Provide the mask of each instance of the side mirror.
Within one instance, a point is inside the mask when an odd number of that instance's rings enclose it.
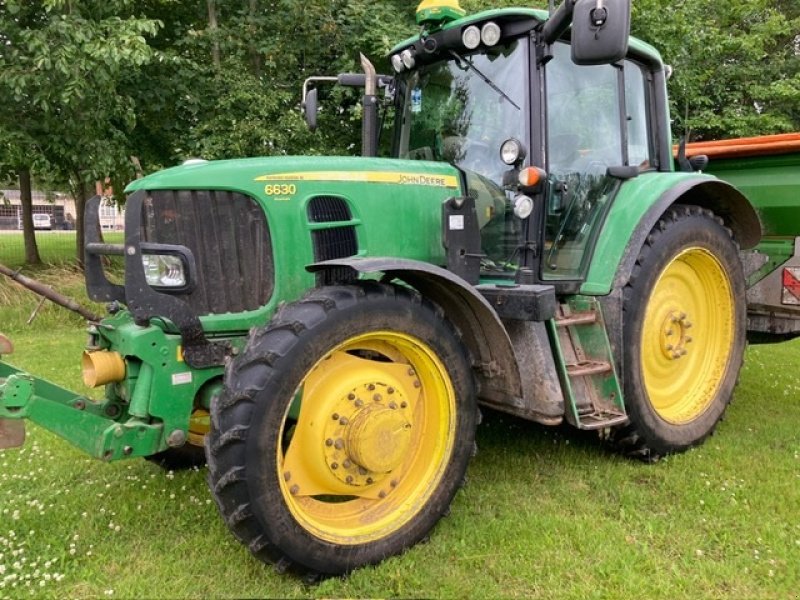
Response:
[[[624,58],[627,53],[630,32],[631,10],[630,0],[577,0],[574,8],[572,24],[572,40],[571,45],[573,62],[578,65],[590,65],[611,64]]]
[[[315,131],[317,127],[317,115],[318,111],[317,96],[317,89],[313,88],[307,92],[305,100],[303,105],[305,118],[308,127],[311,132]]]

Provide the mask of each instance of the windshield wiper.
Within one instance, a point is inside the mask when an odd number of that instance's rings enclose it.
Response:
[[[503,98],[512,104],[516,109],[521,111],[521,107],[518,105],[501,89],[487,76],[484,74],[476,67],[453,50],[449,52],[458,60],[460,64],[465,64],[467,68],[475,72],[480,78]]]

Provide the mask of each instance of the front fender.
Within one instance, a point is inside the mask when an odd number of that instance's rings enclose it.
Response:
[[[479,395],[488,398],[500,396],[518,398],[522,397],[520,374],[510,338],[498,315],[486,299],[472,286],[463,279],[444,269],[424,262],[386,257],[364,258],[351,257],[312,264],[306,268],[313,273],[333,268],[348,267],[361,274],[383,273],[390,278],[403,281],[440,306],[451,321],[459,330],[472,356],[479,384]]]
[[[751,248],[760,242],[762,229],[758,215],[748,199],[733,186],[712,176],[683,173],[647,173],[625,183],[618,194],[603,226],[589,269],[587,278],[581,288],[581,293],[591,295],[607,295],[614,289],[626,285],[640,251],[649,233],[667,209],[676,203],[697,205],[709,209],[719,216],[732,231],[741,248]]]

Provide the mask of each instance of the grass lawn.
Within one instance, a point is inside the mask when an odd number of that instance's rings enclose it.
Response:
[[[35,235],[40,257],[44,263],[59,265],[75,262],[76,252],[76,232],[72,231],[37,231]],[[7,231],[0,231],[0,263],[10,267],[21,267],[25,261],[23,232]],[[103,232],[104,241],[108,243],[122,243],[124,236],[123,232]]]
[[[226,531],[206,488],[204,470],[170,473],[142,460],[105,464],[87,458],[46,431],[29,425],[25,448],[0,451],[0,597],[122,597],[126,598],[243,597],[653,598],[790,598],[800,589],[800,377],[800,342],[750,348],[735,399],[718,431],[703,447],[650,466],[624,459],[605,451],[594,436],[565,429],[550,429],[489,412],[478,432],[479,452],[469,468],[469,485],[457,495],[451,515],[436,527],[430,541],[384,563],[309,587],[258,562]],[[0,330],[11,335],[18,349],[11,362],[62,385],[81,391],[79,360],[84,338],[80,320],[55,307],[44,307],[31,327],[23,324],[37,303],[0,282]],[[82,289],[76,274],[50,275],[76,297]]]

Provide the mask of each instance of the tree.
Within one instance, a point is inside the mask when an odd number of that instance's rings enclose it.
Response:
[[[722,3],[708,0],[665,3],[655,0],[638,0],[633,5],[633,28],[635,33],[660,49],[667,62],[673,65],[675,73],[669,84],[675,136],[691,131],[697,139],[704,139],[786,132],[800,129],[800,56],[797,33],[800,29],[800,4],[790,0],[732,0]]]
[[[0,4],[0,71],[0,96],[7,100],[0,105],[0,130],[13,140],[26,140],[27,148],[16,147],[28,163],[22,167],[29,171],[35,164],[48,169],[51,177],[68,185],[76,201],[77,256],[81,263],[84,238],[83,211],[90,186],[96,181],[131,170],[128,160],[131,150],[128,135],[135,125],[136,117],[132,101],[121,85],[128,71],[139,69],[156,54],[144,38],[156,34],[160,23],[152,19],[117,16],[130,4],[125,0],[75,0],[7,0]]]

